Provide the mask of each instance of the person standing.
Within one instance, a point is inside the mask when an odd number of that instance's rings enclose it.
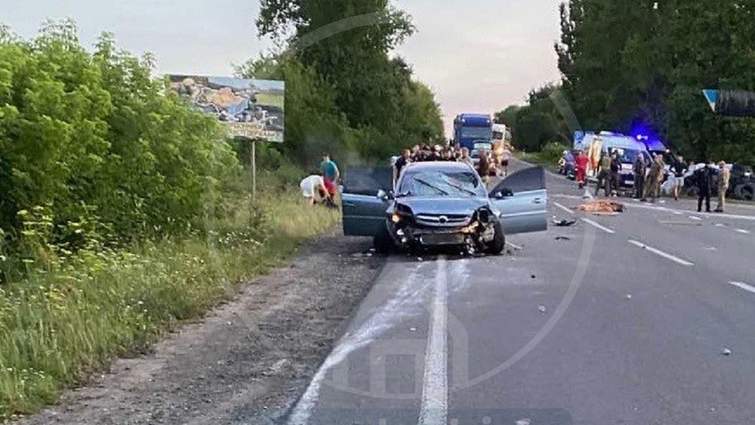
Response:
[[[647,165],[645,161],[644,155],[641,151],[637,157],[633,165],[634,180],[635,198],[640,200],[645,201],[644,192],[646,175],[647,173]]]
[[[726,194],[729,188],[730,182],[731,173],[724,161],[720,161],[718,165],[719,166],[718,181],[718,205],[715,212],[720,213],[724,212],[726,198]]]
[[[583,189],[586,183],[587,168],[589,161],[588,157],[583,150],[580,150],[576,159],[575,158],[576,166],[576,180],[578,184],[580,189]]]
[[[672,192],[674,200],[678,201],[681,190],[684,185],[684,181],[687,170],[683,157],[679,156],[676,161],[671,167],[672,175],[674,179],[672,187]]]
[[[469,149],[465,147],[461,149],[461,153],[459,158],[458,161],[462,163],[468,164],[470,167],[474,168],[474,163],[472,159],[469,154]]]
[[[614,151],[613,155],[612,155],[610,168],[611,170],[610,175],[611,187],[611,191],[612,195],[618,196],[619,191],[620,187],[620,171],[622,168],[622,164],[620,160],[618,152]]]
[[[484,183],[486,184],[489,182],[490,166],[490,162],[488,154],[486,150],[481,150],[479,153],[480,156],[477,170]]]
[[[340,172],[335,162],[332,161],[329,154],[324,154],[322,164],[321,162],[320,168],[323,178],[324,184],[331,198],[334,199],[337,193],[337,183],[340,177]]]
[[[656,154],[653,159],[646,181],[645,198],[652,197],[651,202],[655,202],[660,195],[660,187],[663,180],[665,166],[659,154]]]
[[[597,184],[595,195],[597,197],[602,186],[604,188],[606,197],[610,197],[611,177],[610,178],[611,164],[611,159],[610,154],[604,153],[601,158],[598,169]]]
[[[710,203],[711,193],[713,186],[713,176],[715,175],[715,171],[706,161],[704,166],[696,171],[695,172],[694,177],[698,192],[698,206],[697,211],[702,212],[703,201],[705,201],[706,208],[706,212],[711,213]]]
[[[400,157],[396,159],[394,163],[393,170],[393,186],[395,187],[397,183],[402,171],[405,167],[411,163],[411,151],[407,149],[404,149]]]

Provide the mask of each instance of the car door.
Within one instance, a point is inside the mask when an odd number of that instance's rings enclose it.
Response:
[[[344,174],[343,186],[341,196],[342,200],[343,226],[344,234],[348,236],[374,236],[385,223],[387,207],[390,201],[385,197],[378,197],[379,190],[387,193],[391,190],[392,182],[392,169],[385,167],[380,168],[349,168]]]
[[[541,167],[533,167],[513,173],[498,184],[490,193],[490,198],[493,205],[500,211],[505,234],[512,234],[534,232],[547,230],[547,193],[545,185],[545,170]]]

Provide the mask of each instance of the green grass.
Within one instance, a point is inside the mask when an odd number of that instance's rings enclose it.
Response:
[[[262,195],[259,204],[265,207],[252,209],[247,200],[231,216],[209,223],[209,236],[196,236],[178,240],[168,239],[140,244],[127,250],[84,250],[60,262],[55,268],[31,270],[23,280],[0,285],[0,418],[12,418],[16,415],[32,413],[44,405],[55,401],[63,389],[83,381],[93,372],[102,369],[116,356],[137,352],[153,342],[163,332],[183,320],[195,318],[234,294],[239,282],[264,273],[293,254],[301,242],[333,227],[340,220],[336,211],[306,206],[297,191],[287,190],[281,193]]]

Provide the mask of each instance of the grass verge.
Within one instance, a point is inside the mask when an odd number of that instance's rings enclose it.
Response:
[[[209,231],[203,236],[189,237],[179,240],[168,239],[140,244],[125,250],[83,250],[64,260],[53,270],[30,270],[25,279],[0,286],[0,419],[11,419],[20,414],[29,414],[56,400],[63,389],[81,382],[93,372],[104,368],[114,357],[138,352],[148,346],[163,332],[181,321],[197,317],[218,303],[234,294],[238,283],[267,271],[293,254],[301,242],[333,227],[339,219],[337,211],[306,207],[299,194],[292,189],[270,195],[262,195],[258,208],[251,208],[248,202],[231,216],[208,224]]]

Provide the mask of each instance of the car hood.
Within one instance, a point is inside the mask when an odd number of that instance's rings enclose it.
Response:
[[[463,215],[470,216],[478,209],[483,206],[489,205],[489,201],[487,198],[475,197],[453,198],[445,197],[409,197],[396,199],[396,205],[403,205],[411,209],[414,215],[424,214],[435,215]]]

